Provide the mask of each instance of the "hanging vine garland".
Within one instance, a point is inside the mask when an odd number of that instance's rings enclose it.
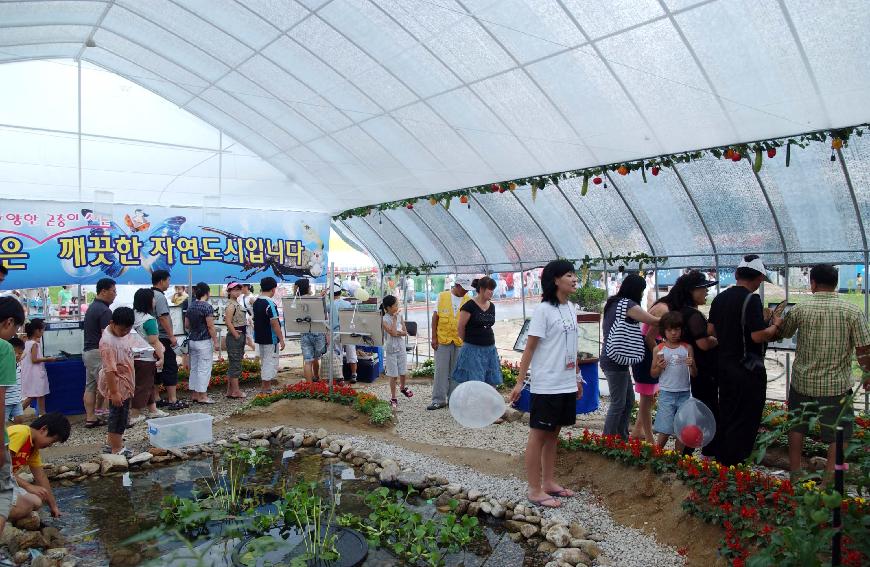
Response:
[[[797,136],[770,139],[647,158],[555,173],[515,179],[372,205],[368,205],[344,211],[332,218],[339,220],[365,216],[377,211],[391,210],[403,207],[412,210],[417,202],[428,200],[431,206],[440,205],[449,210],[452,198],[459,198],[461,203],[471,207],[470,197],[474,194],[499,193],[511,192],[522,186],[530,186],[532,201],[536,200],[538,192],[550,184],[558,186],[559,181],[575,178],[582,178],[581,196],[586,196],[589,182],[607,188],[606,173],[610,172],[625,176],[639,170],[644,183],[648,183],[647,170],[654,176],[658,176],[662,169],[703,159],[707,155],[720,159],[729,159],[739,164],[745,157],[757,174],[763,166],[764,155],[773,160],[777,154],[777,148],[786,147],[785,165],[790,167],[792,146],[805,148],[812,142],[831,141],[831,160],[836,162],[836,151],[847,146],[851,136],[861,136],[870,129],[870,124],[865,124],[836,129],[815,131]]]
[[[419,265],[405,264],[401,263],[397,265],[387,264],[383,265],[383,274],[392,274],[398,276],[402,276],[413,275],[418,276],[432,271],[437,268],[439,262],[435,262],[431,263],[423,263]]]

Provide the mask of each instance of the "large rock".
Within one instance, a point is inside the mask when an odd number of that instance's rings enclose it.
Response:
[[[446,490],[449,494],[454,495],[455,495],[459,494],[462,490],[462,486],[458,484],[448,484],[446,488]]]
[[[471,501],[476,501],[480,499],[483,495],[482,491],[479,490],[474,488],[470,488],[468,492],[467,498]]]
[[[481,502],[470,502],[466,514],[470,516],[478,516],[481,510]]]
[[[397,481],[402,484],[407,486],[411,486],[416,489],[423,489],[427,484],[426,477],[421,473],[411,470],[401,471],[397,478]]]
[[[132,466],[146,463],[152,460],[155,457],[151,453],[146,451],[134,456],[129,460],[128,464]]]
[[[538,545],[537,550],[539,552],[548,554],[552,553],[558,549],[554,544],[548,541],[543,541]]]
[[[374,476],[378,467],[377,463],[372,462],[364,463],[363,470],[363,474],[370,476]]]
[[[293,448],[297,448],[302,447],[305,438],[304,435],[300,434],[295,434],[292,438],[291,444]]]
[[[264,438],[260,438],[252,441],[252,446],[255,447],[268,447],[270,446],[270,442],[268,439]]]
[[[40,555],[33,558],[31,562],[31,567],[60,567],[60,560],[52,559],[45,555]]]
[[[488,515],[492,513],[492,506],[490,502],[489,502],[483,501],[485,502],[480,503],[480,511]]]
[[[501,518],[505,516],[506,511],[503,505],[497,502],[492,503],[491,515],[496,518]]]
[[[314,435],[304,436],[302,445],[305,447],[311,447],[315,445],[317,441],[317,439]]]
[[[545,536],[547,541],[549,541],[561,549],[565,547],[571,542],[571,535],[567,527],[563,525],[554,525],[548,529]]]
[[[523,536],[528,539],[538,534],[539,530],[538,526],[531,524],[526,523],[522,523],[520,530]]]
[[[104,475],[111,472],[124,471],[128,470],[129,465],[125,456],[114,454],[102,454],[100,457],[101,471]]]
[[[283,425],[279,425],[274,427],[269,430],[269,434],[273,437],[278,436],[284,431],[284,427]]]
[[[381,463],[382,469],[379,475],[379,481],[386,483],[391,483],[396,481],[401,470],[397,463],[390,459],[386,459]]]
[[[591,563],[591,559],[580,549],[576,548],[563,548],[556,550],[553,554],[553,558],[562,561],[564,561],[572,565],[576,565],[580,563],[587,564]]]
[[[79,465],[78,468],[81,474],[88,475],[88,476],[93,475],[99,472],[102,466],[98,463],[90,462],[84,462]]]
[[[14,522],[14,525],[18,528],[22,530],[33,531],[39,531],[41,526],[41,521],[39,516],[37,512],[31,512],[31,514],[25,517]]]
[[[513,422],[520,421],[522,418],[523,412],[510,407],[508,407],[502,417],[505,421],[509,422]]]
[[[319,428],[314,434],[314,435],[317,440],[321,440],[327,437],[328,436],[328,432],[323,428]]]
[[[588,532],[578,524],[573,524],[569,526],[569,530],[572,538],[577,539],[587,539]]]
[[[262,439],[266,437],[268,433],[264,430],[260,429],[256,430],[255,430],[250,433],[250,439]]]
[[[597,543],[591,540],[585,539],[579,540],[572,540],[571,546],[579,548],[592,559],[596,559],[601,553],[601,550]]]
[[[507,520],[504,524],[505,528],[511,532],[517,532],[521,531],[521,528],[524,524],[520,522],[512,520]]]
[[[62,536],[58,528],[51,526],[47,526],[41,530],[45,542],[47,547],[52,548],[62,547],[66,544],[66,540],[64,536]]]
[[[338,442],[334,441],[332,443],[328,445],[328,450],[333,453],[336,454],[340,454],[342,449],[341,445]]]
[[[14,541],[9,542],[9,548],[13,553],[19,550],[25,550],[35,548],[45,548],[45,541],[40,531],[17,530],[14,537]],[[6,529],[10,529],[8,525]]]
[[[188,460],[189,456],[184,450],[173,448],[168,450],[170,454],[179,459],[184,460]]]

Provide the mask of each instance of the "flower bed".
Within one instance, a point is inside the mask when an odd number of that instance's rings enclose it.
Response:
[[[212,367],[212,375],[208,385],[208,389],[226,386],[228,379],[227,373],[228,369],[228,362],[224,361],[216,361]],[[260,371],[261,365],[259,360],[242,360],[242,372],[239,381],[242,384],[258,381],[260,378]],[[189,370],[179,367],[177,391],[189,391]]]
[[[761,428],[761,432],[767,432],[780,429],[781,433],[770,441],[770,445],[776,447],[787,447],[788,441],[784,426],[789,419],[788,406],[783,402],[767,402],[764,407]],[[827,444],[820,441],[820,426],[816,421],[810,429],[810,434],[805,437],[803,447],[803,455],[827,457]],[[856,414],[853,431],[853,438],[862,441],[870,441],[870,415],[865,414]]]
[[[287,386],[283,389],[271,394],[259,394],[251,402],[251,406],[267,406],[283,399],[314,399],[353,407],[357,411],[369,416],[371,423],[381,425],[392,419],[392,409],[387,401],[381,400],[372,394],[358,391],[350,387],[334,385],[330,394],[328,382],[319,382],[303,381]]]
[[[683,503],[684,509],[706,521],[723,526],[725,532],[720,551],[734,566],[755,565],[824,565],[831,546],[831,511],[840,506],[843,516],[844,534],[842,548],[844,565],[870,565],[870,539],[866,535],[870,520],[870,505],[861,497],[842,499],[838,493],[820,490],[812,480],[796,486],[743,466],[724,467],[716,462],[661,449],[636,439],[627,442],[616,436],[604,436],[585,430],[581,438],[568,436],[561,439],[561,448],[570,451],[582,450],[599,454],[630,466],[649,468],[657,473],[673,473],[689,487],[691,493]]]

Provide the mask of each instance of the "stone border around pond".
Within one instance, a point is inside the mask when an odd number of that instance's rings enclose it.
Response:
[[[394,487],[412,487],[428,500],[432,500],[441,512],[447,511],[451,500],[458,501],[457,514],[488,515],[502,520],[513,542],[522,542],[541,553],[547,554],[550,560],[544,567],[586,567],[594,565],[612,565],[611,560],[603,555],[598,543],[604,540],[603,534],[589,533],[578,523],[567,524],[542,517],[536,507],[515,501],[492,498],[474,487],[451,483],[448,479],[401,467],[395,460],[364,450],[357,450],[349,441],[329,434],[323,427],[315,431],[287,426],[277,426],[238,433],[210,444],[177,449],[150,448],[128,459],[120,455],[103,454],[73,467],[44,465],[49,479],[67,486],[92,478],[121,475],[129,470],[142,470],[183,460],[220,453],[228,445],[236,443],[242,446],[272,448],[306,448],[319,449],[323,458],[339,460],[361,469],[362,474],[377,478],[382,484]],[[24,564],[23,551],[31,547],[47,548],[53,543],[62,543],[62,535],[50,533],[58,538],[26,536],[27,531],[9,537],[4,533],[0,545],[6,544]],[[74,567],[76,561],[67,557],[66,548],[46,551],[46,562],[31,562],[31,567]],[[31,517],[29,530],[39,530],[40,526]],[[56,528],[43,528],[42,533]]]

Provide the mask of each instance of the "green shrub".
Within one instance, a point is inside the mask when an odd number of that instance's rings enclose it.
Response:
[[[581,309],[594,312],[601,312],[603,304],[607,297],[606,290],[592,286],[588,284],[579,288],[569,296],[569,300],[579,305]]]

